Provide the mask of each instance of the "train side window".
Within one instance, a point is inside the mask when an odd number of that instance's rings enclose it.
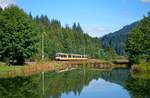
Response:
[[[69,58],[71,58],[71,55],[68,55]]]
[[[60,56],[63,57],[63,55]]]
[[[64,58],[67,58],[67,55],[64,55]]]

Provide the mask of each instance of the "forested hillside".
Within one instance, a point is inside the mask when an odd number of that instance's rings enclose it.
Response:
[[[88,35],[89,34],[84,33],[79,23],[74,23],[72,27],[70,27],[67,25],[64,27],[62,26],[60,21],[56,20],[49,20],[47,16],[46,15],[43,15],[33,18],[34,22],[35,21],[39,32],[38,33],[39,39],[40,37],[39,41],[43,41],[41,39],[42,33],[44,37],[44,47],[45,55],[48,57],[53,58],[56,52],[74,53],[85,54],[86,54],[92,57],[98,57],[98,50],[100,49],[99,40],[98,38],[93,38]],[[38,48],[41,49],[41,47]]]
[[[124,50],[125,46],[125,42],[126,42],[129,31],[130,31],[136,26],[138,22],[134,22],[136,23],[133,23],[129,25],[125,26],[121,29],[120,30],[113,33],[111,33],[102,37],[103,38],[100,38],[101,47],[104,48],[113,48],[119,56],[120,55],[121,55],[125,53],[125,48]]]

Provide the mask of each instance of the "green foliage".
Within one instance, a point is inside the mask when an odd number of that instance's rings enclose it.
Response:
[[[67,24],[66,27],[61,26],[61,23],[57,20],[50,20],[46,17],[48,16],[41,15],[40,17],[38,16],[37,15],[34,19],[36,22],[37,26],[39,30],[39,31],[38,35],[40,39],[39,40],[41,41],[41,38],[43,32],[45,32],[44,35],[44,50],[46,57],[53,59],[54,58],[56,53],[58,52],[73,53],[85,54],[93,58],[98,58],[99,56],[98,52],[100,48],[99,41],[99,39],[97,38],[93,38],[91,37],[87,34],[83,33],[83,31],[79,23],[78,24],[74,23],[71,29]],[[41,50],[41,45],[39,46],[39,50]],[[41,54],[41,52],[39,52],[39,57]],[[39,44],[41,44],[41,42],[40,42]]]
[[[149,14],[146,18],[145,16],[144,19],[140,21],[140,22],[137,26],[137,27],[132,30],[129,34],[128,39],[126,45],[126,50],[128,54],[130,61],[134,63],[139,63],[139,61],[141,58],[146,60],[144,61],[149,61],[150,57],[150,40],[149,42],[150,38],[150,18]]]
[[[138,73],[148,74],[149,76],[150,70],[150,65],[149,67],[150,63],[150,62],[144,62],[144,63],[133,65],[132,70],[132,71],[134,74],[135,75]],[[136,75],[139,76],[141,75]]]
[[[28,16],[23,10],[22,10],[15,6],[10,7],[3,10],[0,10],[0,58],[2,60],[6,59],[10,63],[14,64],[15,63],[19,64],[23,64],[26,58],[27,59],[37,59],[41,58],[42,52],[42,39],[44,43],[44,53],[45,57],[53,59],[54,58],[56,53],[58,52],[73,53],[85,54],[93,58],[98,58],[99,56],[98,51],[100,50],[99,39],[90,37],[88,34],[84,33],[79,23],[75,24],[74,22],[73,27],[69,27],[67,24],[66,27],[61,26],[61,23],[57,20],[49,20],[47,16],[48,15],[44,15],[33,17],[30,12]]]
[[[17,64],[23,64],[26,57],[27,58],[31,58],[36,49],[35,47],[36,41],[36,35],[35,31],[34,24],[27,14],[22,10],[15,6],[10,6],[12,7],[7,8],[4,10],[0,12],[0,47],[0,58],[2,59],[6,58],[13,63],[14,63],[15,59]]]
[[[102,59],[108,60],[112,61],[112,60],[116,59],[117,55],[114,49],[112,48],[104,48],[106,49],[101,49],[99,52],[99,57]]]

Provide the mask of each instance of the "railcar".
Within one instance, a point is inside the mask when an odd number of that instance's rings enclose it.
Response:
[[[72,61],[83,60],[87,60],[88,59],[87,55],[74,54],[60,53],[56,53],[55,60],[64,61]]]

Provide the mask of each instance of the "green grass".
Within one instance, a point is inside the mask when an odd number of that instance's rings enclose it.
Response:
[[[0,73],[4,72],[15,71],[20,71],[21,66],[0,66]]]
[[[150,62],[141,62],[143,63],[133,65],[132,68],[132,76],[135,78],[146,79],[150,79]]]
[[[133,76],[131,77],[142,79],[150,79],[150,74],[148,73],[135,73],[131,75]]]
[[[146,62],[144,63],[139,64],[135,65],[134,65],[138,72],[141,73],[150,73],[150,62]]]
[[[146,78],[150,79],[150,62],[142,62],[144,63],[137,64],[132,66],[132,76],[136,78],[148,79]]]
[[[20,75],[21,71],[21,67],[23,66],[12,66],[0,65],[0,77],[9,77],[13,76],[11,77],[15,76]]]

